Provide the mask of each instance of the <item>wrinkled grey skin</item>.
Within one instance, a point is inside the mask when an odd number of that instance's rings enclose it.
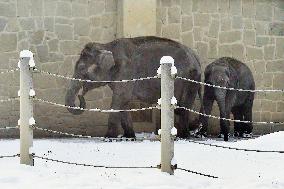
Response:
[[[76,64],[73,77],[83,79],[88,79],[96,81],[109,80],[118,80],[138,78],[151,76],[155,76],[158,68],[161,57],[166,55],[171,56],[175,59],[175,65],[178,71],[178,75],[199,81],[201,80],[201,72],[199,60],[191,49],[174,41],[167,39],[150,36],[148,37],[126,38],[118,39],[106,44],[92,43],[87,44],[82,51],[79,59]],[[80,101],[80,107],[84,108],[86,104],[83,96],[90,90],[104,85],[108,85],[112,89],[113,93],[111,107],[113,109],[129,109],[129,101],[137,99],[150,104],[155,104],[160,96],[160,79],[150,79],[152,80],[122,83],[88,83],[75,81],[71,81],[70,86],[66,94],[65,103],[69,106],[75,106],[75,100],[77,96]],[[118,133],[118,126],[121,125],[124,131],[124,137],[135,137],[132,124],[131,116],[129,112],[123,112],[119,113],[110,113],[108,123],[107,137],[117,137]],[[175,80],[175,96],[178,101],[178,105],[190,108],[193,104],[197,93],[200,87],[198,85],[187,82]],[[181,123],[178,127],[178,137],[188,137],[187,127],[189,124],[189,117],[187,112],[183,111],[176,111],[180,116]],[[67,109],[74,114],[82,114],[81,110]]]
[[[252,121],[252,110],[254,97],[254,93],[248,92],[241,92],[233,90],[228,90],[210,87],[211,86],[205,86],[204,90],[203,101],[204,114],[210,115],[212,107],[214,100],[216,100],[220,111],[220,117],[225,118],[230,118],[230,113],[232,112],[235,120],[239,120]],[[249,68],[243,63],[235,59],[227,57],[223,57],[215,61],[207,66],[205,70],[205,83],[216,85],[229,88],[244,89],[255,90],[255,84],[253,76]],[[252,123],[240,123],[234,122],[234,129],[235,135],[241,136],[245,133],[252,133]],[[221,134],[224,134],[224,140],[228,141],[229,125],[230,125],[229,121],[221,120],[220,121]],[[200,119],[202,124],[201,133],[206,133],[208,125],[208,117],[200,116]]]

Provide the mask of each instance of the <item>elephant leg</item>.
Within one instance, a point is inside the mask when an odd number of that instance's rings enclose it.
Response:
[[[243,116],[242,107],[234,107],[232,110],[233,115],[235,120],[239,120],[243,121]],[[234,122],[234,135],[235,137],[242,136],[243,132],[242,129],[243,131],[243,123],[238,122]]]
[[[121,112],[121,125],[124,131],[124,137],[131,138],[135,138],[135,133],[133,129],[133,124],[130,112]]]
[[[251,122],[252,120],[252,103],[250,104],[246,104],[246,107],[244,109],[244,120],[246,121],[250,121],[250,123],[244,123],[243,132],[247,134],[251,134],[253,129],[253,126]]]
[[[209,115],[211,114],[212,109],[214,101],[214,96],[212,94],[211,89],[208,88],[210,87],[205,87],[204,95],[203,100],[203,106],[204,114]],[[207,116],[200,115],[200,118],[199,118],[202,125],[201,130],[200,129],[201,134],[206,134],[207,132],[208,127],[208,123],[209,117]]]

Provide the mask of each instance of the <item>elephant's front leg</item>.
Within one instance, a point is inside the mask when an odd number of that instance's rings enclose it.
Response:
[[[121,125],[124,131],[124,137],[131,138],[135,138],[135,133],[133,129],[133,124],[131,114],[130,112],[121,112]],[[129,109],[129,106],[126,106],[125,109]]]

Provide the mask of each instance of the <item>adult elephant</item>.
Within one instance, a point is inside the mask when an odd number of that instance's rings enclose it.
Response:
[[[175,60],[175,64],[179,76],[201,81],[201,74],[200,63],[197,57],[191,49],[177,42],[168,39],[151,36],[146,37],[126,38],[117,39],[109,43],[104,44],[96,43],[88,43],[81,52],[79,59],[76,63],[73,77],[84,80],[103,81],[103,80],[112,81],[137,78],[152,76],[156,76],[160,60],[163,55],[172,56]],[[105,83],[91,83],[76,81],[71,81],[70,86],[66,93],[65,104],[74,108],[76,96],[80,101],[80,107],[84,109],[86,104],[83,96],[90,90],[101,86],[108,85],[113,92],[111,105],[111,109],[129,109],[129,101],[137,99],[150,104],[157,103],[158,98],[160,98],[160,79],[152,79],[150,80],[122,83],[113,82]],[[118,113],[110,113],[108,123],[107,137],[117,137],[118,133],[118,125],[123,127],[125,137],[135,137],[135,135],[132,124],[131,116],[129,112],[122,112]],[[195,84],[181,81],[175,81],[175,96],[178,101],[178,105],[190,108],[194,102],[199,86]],[[187,127],[189,123],[188,113],[183,110],[178,112],[180,116],[181,123],[178,128],[178,137],[188,137]],[[74,114],[81,114],[83,110],[68,108],[68,111]]]
[[[234,119],[238,120],[247,121],[252,121],[252,110],[254,98],[254,92],[245,91],[229,90],[209,86],[205,86],[204,90],[203,101],[204,114],[210,115],[212,108],[214,100],[216,100],[219,107],[220,113],[220,117],[229,119],[231,111],[233,113]],[[233,58],[227,57],[223,57],[210,64],[205,68],[205,82],[212,85],[230,88],[249,90],[255,90],[255,84],[254,79],[252,73],[248,67],[243,63]],[[244,123],[234,122],[234,132],[235,136],[243,136],[243,134],[251,134],[252,130],[252,123]],[[228,139],[230,121],[220,120],[220,124],[221,130],[220,134],[224,134],[224,140],[227,141]],[[208,117],[200,116],[200,118],[202,125],[199,135],[206,135],[208,124]]]

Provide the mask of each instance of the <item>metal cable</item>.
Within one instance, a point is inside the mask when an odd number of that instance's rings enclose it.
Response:
[[[268,150],[258,150],[252,149],[238,148],[226,146],[223,146],[214,144],[210,144],[196,141],[192,140],[185,140],[192,143],[203,145],[206,146],[208,146],[220,148],[233,150],[240,151],[253,152],[268,153],[279,153],[283,154],[284,152],[284,151]]]
[[[211,178],[215,178],[216,179],[220,177],[209,175],[210,174],[205,174],[194,171],[187,169],[177,167],[176,169],[179,170],[185,171],[191,173],[203,176]]]
[[[187,81],[203,85],[212,87],[217,88],[229,90],[234,90],[242,92],[253,92],[251,93],[258,92],[282,92],[283,94],[284,90],[284,89],[267,89],[269,90],[261,89],[254,90],[240,89],[230,88],[214,85],[206,83],[193,80],[186,78],[182,78],[184,77],[177,76],[176,78],[178,79]]]
[[[153,79],[157,79],[159,78],[158,76],[154,76],[142,78],[129,79],[121,80],[114,80],[104,81],[106,80],[100,81],[88,80],[75,78],[61,75],[53,73],[52,73],[35,68],[34,71],[38,72],[36,73],[41,73],[46,75],[50,75],[55,77],[62,78],[64,79],[77,81],[91,83],[122,83],[131,82],[147,80]]]
[[[16,154],[14,155],[4,155],[0,156],[0,159],[4,158],[8,158],[19,157],[20,155],[21,154]]]
[[[248,123],[259,124],[271,124],[280,125],[284,124],[284,122],[257,122],[251,121],[235,120],[226,118],[222,118],[217,116],[209,115],[202,113],[196,111],[185,107],[177,106],[175,107],[178,109],[183,109],[193,113],[207,117],[218,119],[220,120],[224,120],[232,122]]]
[[[55,106],[67,108],[77,110],[87,111],[94,112],[110,113],[125,112],[130,112],[141,111],[148,110],[159,109],[159,107],[158,106],[154,106],[145,108],[133,109],[127,109],[123,110],[115,109],[116,110],[112,109],[106,110],[96,108],[94,109],[90,109],[82,108],[78,107],[68,106],[65,105],[52,102],[38,98],[35,97],[34,100],[44,103],[50,104]]]
[[[11,98],[0,100],[0,103],[9,102],[19,100],[19,98],[17,97],[13,97],[15,98]]]
[[[60,163],[66,164],[79,166],[92,167],[98,168],[115,169],[155,169],[158,167],[156,166],[110,166],[100,165],[96,165],[80,163],[73,162],[60,160],[50,158],[34,155],[33,156],[33,157],[44,160],[49,161]]]
[[[0,127],[0,130],[6,130],[15,129],[19,129],[19,126],[14,126],[16,127]]]
[[[3,71],[1,71],[0,74],[13,73],[20,70],[18,69],[20,68],[16,68],[14,69]]]
[[[69,133],[65,132],[57,131],[49,129],[43,128],[33,125],[32,128],[34,128],[34,129],[43,131],[55,134],[63,135],[73,137],[82,138],[86,138],[95,139],[99,141],[105,142],[109,142],[126,141],[135,141],[138,139],[134,138],[124,138],[126,137],[118,138],[113,138],[97,137],[85,135],[81,135]]]

